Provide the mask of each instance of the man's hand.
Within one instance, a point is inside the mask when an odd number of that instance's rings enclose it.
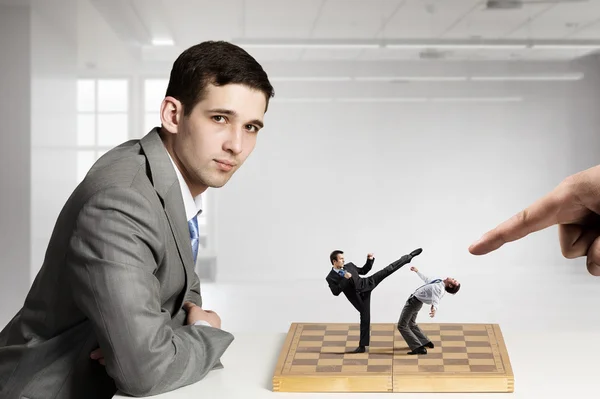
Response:
[[[370,260],[374,258],[374,254],[373,253],[369,253],[367,256],[368,259]]]
[[[206,321],[213,327],[221,329],[221,320],[217,313],[213,311],[209,310],[205,310],[198,306],[190,302],[185,302],[183,307],[187,314],[187,324],[192,325],[196,322],[200,320]]]
[[[410,270],[414,272],[418,272],[418,269],[417,268],[413,266],[413,267],[410,268]]]
[[[590,274],[600,277],[600,165],[599,165],[567,177],[555,189],[538,200],[528,207],[483,235],[480,240],[470,246],[468,251],[475,255],[482,255],[494,251],[506,243],[520,239],[532,233],[546,228],[554,224],[558,224],[561,251],[564,257],[570,259],[587,256],[587,268]]]
[[[90,358],[94,360],[97,360],[101,365],[105,365],[105,362],[103,354],[100,348],[98,348],[90,353]]]
[[[346,279],[350,279],[352,276],[352,274],[348,272],[345,272],[344,276]]]
[[[433,306],[432,306],[430,310],[430,313],[429,314],[432,319],[435,315],[436,311]]]

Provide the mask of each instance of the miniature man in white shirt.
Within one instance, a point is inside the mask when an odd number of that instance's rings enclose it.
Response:
[[[411,267],[410,271],[415,271],[418,275],[426,284],[418,288],[408,299],[401,313],[397,326],[399,331],[411,350],[408,355],[427,354],[427,347],[433,348],[434,344],[431,341],[416,324],[416,318],[424,303],[431,306],[430,316],[434,317],[439,305],[441,299],[445,293],[456,294],[460,288],[460,283],[453,278],[448,277],[444,279],[431,279],[420,273],[416,267]]]

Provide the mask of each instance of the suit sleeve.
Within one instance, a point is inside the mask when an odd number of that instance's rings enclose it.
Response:
[[[364,266],[360,268],[358,267],[356,267],[358,271],[359,275],[365,275],[369,273],[374,263],[374,258],[372,259],[367,259],[367,260]]]
[[[200,291],[200,285],[199,278],[195,270],[192,276],[193,280],[188,292],[185,300],[193,303],[201,307],[202,307],[202,299]]]
[[[423,274],[419,271],[417,271],[417,274],[426,284],[432,281],[429,277]]]
[[[339,280],[339,282],[334,281],[331,279],[327,278],[326,280],[327,280],[329,287],[334,296],[339,296],[342,291],[343,293],[343,291],[349,283],[349,279],[343,278]]]
[[[104,356],[107,372],[122,392],[134,396],[146,396],[160,394],[198,381],[219,363],[219,359],[234,339],[229,332],[206,326],[184,326],[174,330],[169,326],[170,314],[161,307],[159,282],[154,274],[157,269],[157,260],[164,256],[164,226],[160,225],[158,214],[144,197],[131,188],[110,188],[94,195],[81,210],[71,239],[65,277],[70,280],[74,299],[78,307],[90,321]]]

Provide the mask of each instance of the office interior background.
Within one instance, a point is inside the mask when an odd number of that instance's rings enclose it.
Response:
[[[236,332],[287,332],[290,322],[358,322],[358,314],[343,297],[333,297],[325,281],[332,249],[344,249],[346,260],[362,266],[369,252],[375,253],[374,272],[420,246],[425,252],[412,262],[427,275],[453,276],[463,284],[459,295],[444,297],[435,321],[501,323],[508,345],[517,334],[530,336],[533,346],[541,334],[580,331],[584,340],[600,328],[600,281],[587,273],[584,258],[569,260],[561,256],[556,226],[534,234],[480,258],[468,253],[467,247],[484,233],[553,189],[567,176],[600,163],[600,1],[367,0],[229,0],[213,1],[119,0],[0,0],[0,90],[2,94],[0,146],[0,325],[5,326],[22,305],[29,288],[43,262],[45,250],[61,207],[96,159],[115,145],[141,137],[159,123],[158,112],[173,61],[183,49],[205,40],[227,40],[241,45],[263,65],[276,89],[253,155],[224,188],[208,190],[204,195],[205,211],[201,220],[202,252],[196,268],[201,278],[205,307],[220,313],[224,328]],[[421,282],[406,267],[383,282],[372,296],[372,322],[396,322],[406,299]]]

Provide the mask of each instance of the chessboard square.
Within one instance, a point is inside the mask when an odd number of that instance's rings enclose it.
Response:
[[[300,338],[300,342],[312,342],[316,341],[320,342],[324,340],[322,339],[325,337],[317,336],[301,336]],[[325,338],[327,338],[326,336]],[[345,337],[344,338],[345,340]]]
[[[368,359],[368,364],[371,365],[379,365],[384,366],[382,365],[391,366],[393,361],[393,360],[391,357],[387,359]]]
[[[371,326],[371,330],[372,332],[381,331],[385,331],[391,333],[396,330],[395,329],[393,326],[394,325],[386,324],[374,324]]]
[[[464,342],[464,337],[461,335],[445,335],[445,334],[441,336],[441,340],[442,342],[447,341],[459,341]]]
[[[459,365],[464,366],[469,366],[469,364],[470,364],[468,359],[450,359],[444,358],[443,361],[444,366],[450,365],[455,366]]]
[[[295,353],[294,355],[294,359],[319,359],[321,355],[320,353]]]
[[[304,331],[309,330],[325,330],[327,329],[329,325],[325,324],[305,324],[301,326]]]
[[[295,351],[297,353],[320,353],[322,350],[322,348],[318,347],[297,347]],[[331,350],[331,349],[332,348],[328,349]]]
[[[447,372],[470,372],[470,368],[469,365],[444,365],[444,371]]]
[[[444,352],[434,352],[435,349],[429,349],[428,351],[427,358],[432,359],[440,359],[444,358],[443,353]]]
[[[394,365],[393,369],[395,373],[408,373],[419,372],[419,366],[416,364],[412,365]]]
[[[463,324],[462,327],[463,331],[470,331],[468,332],[477,331],[487,331],[487,329],[488,325],[482,324]]]
[[[442,365],[419,365],[418,367],[418,371],[421,372],[443,372],[444,370],[444,366]]]
[[[358,330],[360,329],[360,325],[358,324],[354,324],[352,325],[348,325],[347,329],[350,330]]]
[[[346,353],[343,358],[346,359],[365,359],[365,360],[369,358],[369,353],[357,353],[359,354],[351,353]]]
[[[318,365],[319,360],[317,359],[294,359],[292,362],[292,366],[310,366],[308,365],[314,366]]]
[[[369,350],[370,352],[368,357],[372,360],[386,359],[387,360],[394,358],[391,351],[391,347],[390,349],[386,351],[376,352],[377,349],[370,348]]]
[[[492,353],[469,353],[468,356],[469,359],[494,359],[494,354]]]
[[[470,355],[465,352],[451,353],[453,352],[444,352],[442,353],[443,359],[468,359]]]
[[[328,373],[337,373],[341,372],[343,366],[339,365],[326,365],[324,366],[316,366],[315,370],[318,374],[323,372]]]
[[[464,330],[463,333],[466,336],[483,336],[487,337],[489,336],[488,331],[484,329],[485,330]]]
[[[346,346],[338,346],[332,347],[334,346],[330,347],[325,348],[327,349],[322,349],[321,352],[324,353],[335,354],[340,355],[346,352],[347,352]]]
[[[469,365],[475,366],[476,365],[484,365],[495,366],[496,364],[495,359],[492,358],[488,359],[476,359],[470,358],[468,361]]]
[[[315,346],[321,346],[330,348],[331,347],[342,347],[346,346],[347,342],[345,340],[343,341],[324,341],[319,343],[319,345],[312,345]],[[301,341],[299,345],[300,346],[311,346],[305,344]]]
[[[427,337],[428,338],[433,342],[434,341],[441,341],[441,335],[439,334],[428,334]]]
[[[484,365],[472,365],[468,367],[470,367],[470,371],[475,373],[480,372],[484,373],[487,372],[487,373],[492,372],[497,372],[497,370],[496,366]]]
[[[343,358],[343,364],[344,366],[349,365],[366,365],[369,363],[369,359],[363,358],[365,359],[347,358]]]
[[[389,348],[391,349],[393,345],[393,341],[377,341],[371,340],[370,344],[370,348]]]
[[[472,347],[489,347],[491,346],[490,342],[486,340],[487,341],[467,341],[467,345],[465,346]]]
[[[412,358],[403,357],[405,358],[398,358],[394,359],[393,364],[395,365],[406,366],[410,365],[413,366],[417,366],[418,364],[418,359],[414,358],[410,357]]]
[[[316,336],[323,337],[326,333],[326,331],[324,330],[303,330],[302,332],[302,336]]]
[[[443,348],[443,352],[444,354],[451,353],[465,353],[467,352],[467,348],[466,347],[454,346],[456,347],[450,346],[444,346]]]
[[[343,354],[337,353],[322,352],[318,354],[318,355],[320,359],[336,359],[343,358]],[[296,354],[296,358],[298,355],[299,354]]]
[[[305,347],[319,347],[323,346],[324,342],[316,341],[300,341],[298,344],[298,348]]]
[[[442,337],[443,340],[444,338],[445,337],[460,337],[462,340],[463,335],[463,331],[461,330],[443,330],[445,331],[441,331],[440,334]]]
[[[442,346],[444,349],[448,347],[465,347],[466,345],[467,344],[463,341],[448,341],[442,340]]]
[[[344,373],[348,372],[349,373],[366,373],[367,371],[367,366],[366,364],[364,365],[343,365],[340,372]]]
[[[391,365],[368,365],[367,368],[367,372],[372,373],[370,372],[377,373],[389,373],[393,370]]]
[[[431,359],[425,356],[428,356],[426,355],[422,356],[424,357],[419,357],[418,361],[419,365],[426,366],[433,366],[444,365],[444,360],[442,359]]]
[[[349,341],[354,341],[358,342],[360,337],[360,335],[348,335],[346,339]]]
[[[345,342],[347,340],[347,336],[345,335],[326,335],[320,338],[324,341],[341,341]]]
[[[348,330],[328,330],[324,332],[324,335],[329,336],[336,336],[334,335],[341,336],[347,336],[348,334]]]
[[[440,326],[440,330],[444,332],[452,330],[457,330],[462,331],[463,329],[463,325],[459,324],[441,324]]]
[[[485,347],[467,347],[466,349],[467,353],[492,353],[492,348],[489,346]]]
[[[340,359],[319,359],[318,362],[318,366],[332,366],[343,365],[343,358],[338,358]]]
[[[487,334],[485,335],[478,336],[472,335],[473,336],[467,335],[465,335],[464,338],[466,342],[489,342],[489,338]]]
[[[372,335],[371,337],[371,341],[382,342],[392,342],[394,341],[394,337],[391,335]]]

